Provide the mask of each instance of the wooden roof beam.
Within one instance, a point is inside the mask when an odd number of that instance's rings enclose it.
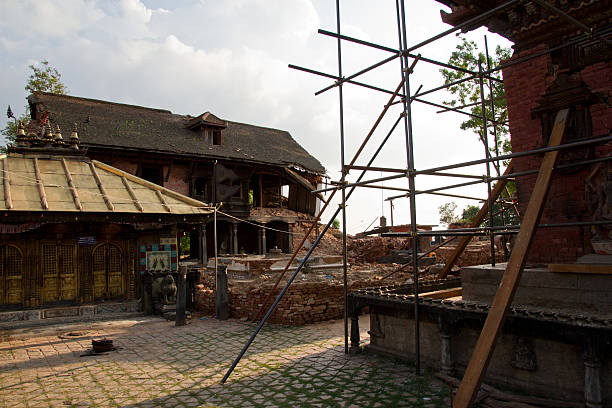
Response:
[[[141,212],[145,212],[143,207],[136,196],[134,191],[130,185],[129,184],[127,180],[124,176],[121,176],[121,179],[133,202],[135,207]]]
[[[4,162],[3,177],[4,185],[5,205],[7,209],[12,209],[13,205],[11,196],[10,183],[10,175],[8,165],[9,160],[7,156],[3,161]]]
[[[65,159],[66,158],[61,158],[62,165],[67,179],[68,183],[75,205],[78,210],[83,211],[83,208],[79,198],[78,193],[76,189]]]
[[[172,212],[165,199],[162,194],[159,190],[155,190],[155,192],[158,198],[163,206],[166,210],[166,211],[170,213]]]
[[[92,162],[88,162],[92,173],[105,202],[107,207],[109,210],[114,212],[114,206],[110,201],[100,178],[97,172],[96,168]]]
[[[38,162],[38,158],[34,157],[33,159],[36,181],[38,188],[40,197],[41,205],[43,209],[48,210],[49,206],[47,201],[46,194],[44,186],[39,168]]]

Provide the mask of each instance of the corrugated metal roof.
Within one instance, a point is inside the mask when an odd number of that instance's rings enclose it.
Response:
[[[213,212],[209,205],[157,185],[105,164],[85,157],[42,154],[27,154],[11,153],[0,157],[0,168],[2,172],[0,194],[0,210],[5,211],[43,212],[114,213],[193,215],[205,215]]]

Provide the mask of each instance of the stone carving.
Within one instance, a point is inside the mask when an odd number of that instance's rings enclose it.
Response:
[[[612,221],[612,166],[609,165],[605,166],[598,164],[585,180],[585,197],[589,212],[593,221]],[[612,231],[609,225],[594,225],[591,229],[592,236],[591,243],[596,253],[605,254],[612,254]]]
[[[153,300],[155,304],[168,305],[176,303],[176,299],[177,287],[174,279],[172,275],[169,274],[165,276],[155,279],[152,284],[152,294]]]
[[[533,344],[531,340],[527,338],[523,337],[517,337],[514,349],[514,355],[511,364],[514,368],[530,371],[535,371],[537,368],[536,354],[535,353]]]

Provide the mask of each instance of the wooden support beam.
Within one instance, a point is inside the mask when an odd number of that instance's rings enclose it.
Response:
[[[62,157],[61,160],[62,164],[68,183],[75,205],[78,210],[83,211],[83,208],[79,198],[78,193],[74,185],[72,177],[67,165],[65,158]]]
[[[93,162],[89,162],[89,165],[92,173],[104,200],[107,207],[110,211],[114,211],[114,206],[109,199],[105,189],[99,176],[97,172],[96,167]]]
[[[451,270],[473,237],[471,236],[465,236],[460,239],[458,244],[446,263],[444,268],[439,273],[437,277],[439,279],[444,279]],[[479,227],[488,215],[488,201],[485,201],[470,225],[471,228]],[[495,201],[506,187],[508,181],[506,178],[498,180],[491,192],[491,200]],[[513,170],[513,162],[511,160],[504,173],[504,175],[510,174]]]
[[[560,273],[592,274],[599,274],[612,275],[612,265],[608,264],[579,264],[575,263],[573,264],[549,264],[547,269],[551,272]]]
[[[134,191],[130,185],[129,184],[127,180],[124,176],[121,176],[121,179],[132,200],[134,205],[140,212],[144,212],[144,208],[143,207],[136,196]]]
[[[534,232],[542,211],[544,202],[549,188],[554,166],[558,155],[558,151],[550,151],[545,154],[518,234],[507,267],[492,303],[486,320],[454,400],[452,408],[467,408],[472,404],[478,393],[483,378],[493,352],[496,341],[504,322],[507,310],[511,304],[521,276]],[[569,109],[563,109],[557,114],[549,142],[549,146],[556,146],[560,144],[564,133]]]
[[[155,192],[159,200],[166,211],[170,213],[172,212],[165,199],[162,194],[159,190],[155,190]]]
[[[48,210],[49,206],[47,201],[46,194],[44,186],[39,168],[38,161],[37,157],[34,157],[33,159],[36,181],[38,188],[40,197],[41,205],[43,209]]]
[[[462,287],[456,287],[458,288],[453,288],[440,290],[431,292],[426,292],[419,295],[421,298],[442,299],[446,299],[454,297],[461,296],[462,294]]]
[[[5,201],[5,205],[8,210],[13,208],[10,186],[11,183],[10,178],[10,174],[8,165],[9,159],[7,156],[3,161],[4,166],[3,173],[4,189]]]

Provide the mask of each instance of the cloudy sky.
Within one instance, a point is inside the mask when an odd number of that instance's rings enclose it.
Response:
[[[293,137],[325,166],[332,180],[339,179],[340,158],[337,89],[314,97],[314,92],[330,84],[330,80],[289,69],[288,63],[337,74],[337,52],[335,39],[317,34],[319,28],[335,31],[335,1],[331,0],[29,0],[3,0],[0,4],[0,98],[4,111],[9,103],[16,114],[23,113],[26,94],[24,88],[29,72],[28,66],[45,59],[60,72],[70,95],[166,109],[175,113],[196,115],[208,110],[225,119],[288,130]],[[424,168],[484,157],[484,149],[473,134],[458,129],[462,118],[453,114],[436,114],[436,108],[414,104],[413,111],[416,168]],[[392,47],[398,46],[394,1],[342,1],[342,30],[345,34]],[[345,89],[345,129],[347,162],[351,158],[388,99],[388,95],[346,85]],[[363,188],[351,197],[347,208],[349,232],[359,232],[383,214],[389,219],[389,204],[383,198],[400,193]],[[449,28],[441,22],[439,11],[445,7],[434,1],[407,1],[408,44],[415,44]],[[387,57],[388,53],[345,42],[342,49],[344,74],[348,75]],[[405,136],[399,131],[392,136],[374,165],[406,168]],[[477,202],[434,196],[419,196],[417,222],[424,224],[438,224],[438,206],[448,201],[456,201],[460,208]],[[400,67],[397,61],[363,76],[359,80],[393,90],[399,83]],[[443,83],[437,67],[419,62],[410,80],[413,91],[421,85],[426,90]],[[398,105],[390,110],[358,163],[364,165],[401,111]],[[458,38],[451,36],[419,50],[426,57],[446,61]],[[410,223],[408,199],[395,200],[394,223]],[[490,47],[496,44],[509,45],[497,36],[479,29],[469,35],[481,44],[486,33]],[[416,187],[421,190],[457,180],[418,178]],[[451,192],[484,198],[486,189],[482,186]],[[384,184],[407,188],[407,179]],[[449,96],[441,93],[428,99],[434,101],[447,100]],[[484,167],[469,168],[471,174],[484,174]],[[0,126],[4,127],[7,119],[2,115]],[[381,173],[369,173],[369,178],[379,177]]]

